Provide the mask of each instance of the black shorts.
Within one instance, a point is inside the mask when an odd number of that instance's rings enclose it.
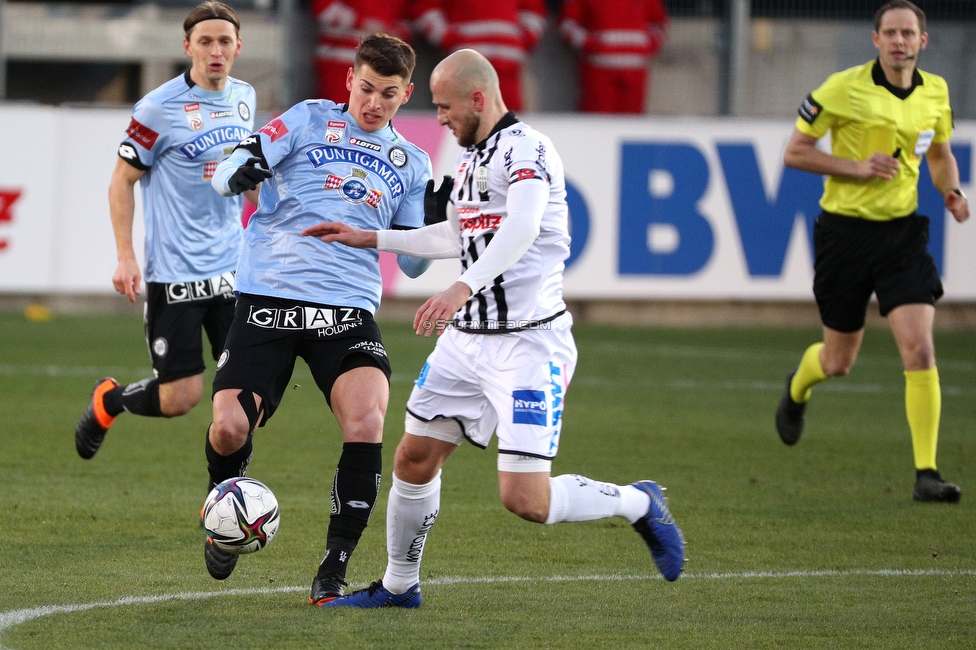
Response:
[[[379,368],[390,379],[391,369],[378,326],[369,311],[363,309],[334,306],[245,294],[241,294],[238,299],[233,323],[223,352],[220,357],[213,386],[213,393],[226,389],[244,389],[261,396],[264,407],[260,425],[264,425],[278,407],[291,379],[296,358],[301,357],[306,362],[317,385],[331,406],[331,390],[338,376],[354,368],[368,366]]]
[[[220,283],[213,280],[196,283],[148,283],[144,315],[145,334],[155,375],[162,384],[200,374],[205,370],[201,328],[205,330],[210,343],[212,357],[216,360],[224,346],[234,314],[233,275],[224,274],[230,290],[223,293],[198,289],[203,286],[220,288]]]
[[[927,249],[929,221],[927,217],[915,214],[889,221],[879,222],[822,212],[814,223],[814,242],[815,264],[814,292],[824,326],[842,332],[856,332],[864,327],[867,304],[873,292],[877,295],[880,315],[885,316],[896,307],[907,304],[934,304],[943,294],[943,287],[933,259]]]

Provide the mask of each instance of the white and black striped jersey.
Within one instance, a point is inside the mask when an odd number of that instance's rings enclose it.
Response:
[[[452,199],[457,210],[462,249],[461,256],[462,269],[467,270],[483,255],[501,225],[516,207],[508,204],[510,188],[519,183],[545,183],[548,188],[548,198],[541,220],[540,231],[524,255],[480,289],[474,290],[470,300],[455,314],[454,326],[461,331],[488,333],[515,331],[534,327],[565,312],[562,290],[564,263],[569,254],[570,239],[563,164],[550,139],[517,119],[510,111],[499,122],[486,139],[462,151],[458,157]]]

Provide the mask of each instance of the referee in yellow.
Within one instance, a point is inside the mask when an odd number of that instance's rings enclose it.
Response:
[[[933,342],[934,303],[944,292],[934,261],[926,249],[929,219],[917,214],[919,169],[923,155],[927,159],[933,182],[956,221],[964,222],[970,214],[967,198],[960,189],[957,163],[951,151],[952,114],[945,79],[916,69],[917,59],[927,43],[925,14],[909,0],[892,0],[876,11],[872,40],[879,53],[875,61],[834,74],[802,103],[794,131],[784,153],[784,165],[827,176],[819,214],[814,226],[815,277],[814,290],[823,325],[823,340],[806,349],[797,369],[789,374],[774,420],[783,443],[793,446],[802,434],[805,408],[813,386],[826,379],[846,375],[854,364],[863,339],[866,308],[872,292],[877,295],[881,315],[887,317],[904,366],[906,411],[913,444],[916,477],[913,498],[918,501],[958,503],[961,488],[943,480],[935,466],[941,405],[941,392]],[[829,131],[832,154],[821,150],[815,143]]]

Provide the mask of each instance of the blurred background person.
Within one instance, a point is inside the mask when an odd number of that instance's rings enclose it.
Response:
[[[651,68],[650,59],[660,51],[666,41],[669,20],[662,0],[566,0],[560,11],[559,34],[579,55],[579,80],[580,94],[579,109],[584,112],[640,114],[644,112],[647,86]]]
[[[387,33],[409,42],[411,33],[407,18],[408,0],[312,0],[312,13],[317,23],[318,36],[314,62],[316,77],[315,97],[329,99],[340,103],[348,98],[347,71],[354,66],[356,50],[362,38],[373,33]]]
[[[513,111],[523,110],[521,74],[527,57],[540,41],[547,26],[547,9],[543,0],[497,0],[489,2],[470,0],[417,0],[413,10],[416,29],[445,55],[461,49],[470,48],[480,53],[490,61],[498,75],[501,92],[506,105]]]

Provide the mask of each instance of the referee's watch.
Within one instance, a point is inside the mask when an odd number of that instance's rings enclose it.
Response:
[[[968,201],[967,197],[958,186],[950,189],[950,191],[954,193],[963,198],[963,199]]]

